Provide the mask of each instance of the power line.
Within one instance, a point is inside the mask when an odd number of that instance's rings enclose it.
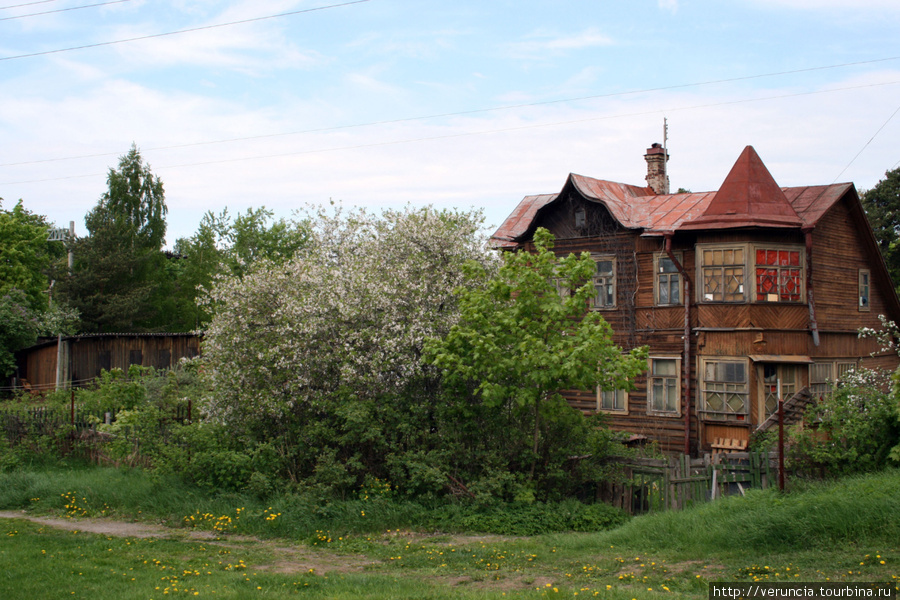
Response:
[[[322,133],[355,128],[411,122],[425,120],[469,115],[582,101],[608,98],[712,85],[802,73],[900,60],[900,56],[895,56],[871,60],[812,67],[801,69],[721,79],[626,91],[508,105],[403,118],[382,120],[320,128],[239,137],[147,148],[144,151],[170,150],[207,145],[240,142],[315,133]],[[0,167],[5,167],[111,156],[117,156],[118,152],[110,152],[7,163],[0,163]]]
[[[44,4],[59,1],[57,0],[37,0],[39,1],[30,2],[16,5],[12,5],[0,7],[0,10],[4,10],[24,7],[36,5],[40,4]]]
[[[136,37],[72,47],[4,57],[0,57],[0,61],[5,61],[79,50],[99,47],[157,38],[213,29],[283,17],[369,2],[371,0],[352,0],[342,3],[305,9],[229,22],[210,25]]]
[[[806,96],[890,85],[900,84],[900,81],[886,82],[820,90],[776,95],[670,108],[658,108],[646,111],[597,116],[578,119],[485,130],[464,132],[441,135],[336,147],[315,149],[311,150],[225,159],[157,167],[156,170],[174,169],[268,159],[380,147],[492,134],[569,125],[604,120],[642,116],[664,112],[677,112],[780,99]],[[15,185],[86,178],[102,176],[102,172],[61,177],[9,182],[0,182],[0,185]]]
[[[900,106],[898,106],[888,119],[884,122],[853,158],[835,178],[832,183],[835,183],[843,174],[872,142],[875,138],[893,118],[900,110]]]
[[[78,6],[52,10],[36,13],[0,18],[0,21],[6,21],[50,14],[64,12],[109,5],[132,1],[130,0],[113,0],[111,1],[94,4]]]

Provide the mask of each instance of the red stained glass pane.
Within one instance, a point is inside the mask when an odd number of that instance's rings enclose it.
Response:
[[[756,254],[756,258],[757,264],[761,265],[768,264],[764,261],[766,261],[766,251],[761,249],[757,249]]]
[[[793,252],[790,252],[790,263],[788,263],[792,266],[799,266],[800,262],[800,256],[799,252],[795,251],[791,251]]]

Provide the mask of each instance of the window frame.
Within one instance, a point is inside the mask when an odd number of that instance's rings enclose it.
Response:
[[[615,255],[607,254],[593,254],[592,252],[591,257],[595,264],[594,272],[591,277],[591,283],[594,287],[595,293],[590,302],[590,308],[593,310],[611,310],[617,308],[617,293],[618,289],[617,282],[617,259]],[[610,277],[612,286],[612,300],[611,304],[600,304],[601,296],[597,293],[597,286]],[[597,268],[600,262],[604,262],[609,260],[612,264],[611,275],[600,275]]]
[[[655,306],[684,306],[684,291],[683,278],[681,272],[676,268],[675,272],[669,272],[663,273],[661,270],[661,263],[663,259],[672,261],[665,252],[659,252],[654,254],[654,302]],[[660,290],[662,286],[661,280],[662,276],[671,278],[673,276],[677,277],[677,285],[678,301],[662,303],[660,300]],[[680,251],[673,253],[679,263],[683,265],[683,253]],[[670,297],[671,299],[671,281],[666,285],[670,291]]]
[[[858,312],[869,312],[871,309],[871,271],[867,268],[858,269]],[[866,282],[862,283],[865,277]]]
[[[796,304],[803,303],[806,297],[805,280],[806,271],[805,258],[805,246],[793,244],[779,244],[751,244],[750,258],[753,265],[752,271],[754,288],[751,302],[762,304]],[[776,296],[776,299],[759,299],[759,272],[760,268],[778,271],[778,289],[776,294],[768,294],[768,296]],[[759,264],[757,257],[759,251],[794,252],[798,254],[798,265],[773,265]],[[783,280],[782,271],[795,268],[798,272],[798,288],[797,292],[798,300],[782,300],[783,291],[781,287]]]
[[[751,365],[748,357],[732,356],[712,356],[708,357],[700,356],[698,360],[698,413],[704,421],[723,422],[750,423],[751,419],[750,392],[750,371]],[[708,364],[725,363],[742,364],[744,373],[743,391],[731,390],[726,389],[728,385],[735,385],[735,382],[709,380],[706,375]],[[707,395],[712,393],[731,394],[740,394],[744,396],[743,411],[710,410]],[[710,384],[722,385],[724,389],[711,389]],[[728,407],[728,401],[723,398],[723,406]]]
[[[697,303],[706,304],[805,304],[807,300],[806,279],[807,275],[806,254],[805,246],[798,244],[743,242],[739,243],[704,243],[695,245],[696,260],[695,276],[698,283],[695,295]],[[758,250],[799,252],[799,264],[795,266],[799,271],[799,300],[783,300],[779,297],[775,300],[758,300],[758,285],[757,272],[758,268],[782,268],[782,266],[758,265],[756,259]],[[743,251],[744,263],[733,262],[727,265],[704,265],[705,251]],[[726,299],[725,284],[725,269],[734,269],[741,268],[743,272],[740,286],[741,299]],[[707,273],[716,269],[722,270],[721,279],[722,299],[707,298]]]
[[[656,416],[677,418],[682,416],[682,360],[681,356],[675,355],[655,355],[648,358],[648,368],[646,380],[646,411],[648,415]],[[658,378],[667,379],[674,379],[675,411],[665,410],[661,410],[654,408],[654,379]],[[675,372],[673,376],[663,375],[658,376],[654,374],[654,361],[674,361],[675,365]],[[663,389],[669,390],[669,385],[664,385]]]
[[[836,365],[836,361],[815,361],[809,365],[808,376],[810,394],[814,398],[828,398],[833,392],[836,379],[835,375]],[[828,367],[828,376],[823,379],[820,373],[814,373],[814,367]]]
[[[740,304],[747,302],[747,295],[746,291],[748,267],[747,266],[750,249],[749,244],[745,243],[730,244],[716,243],[714,244],[697,244],[695,248],[696,254],[696,275],[698,283],[697,288],[698,302],[705,303]],[[722,269],[722,288],[725,289],[725,271],[726,265],[705,265],[704,256],[706,251],[730,251],[739,250],[743,252],[743,263],[732,263],[726,266],[734,269],[739,266],[742,270],[742,281],[740,285],[741,300],[725,300],[725,291],[722,292],[722,299],[707,298],[707,280],[706,276],[707,270]]]
[[[596,394],[597,404],[597,412],[600,412],[608,414],[628,414],[628,406],[629,394],[626,389],[602,390],[598,385]],[[621,395],[622,408],[603,408],[603,393],[615,392],[617,400]]]

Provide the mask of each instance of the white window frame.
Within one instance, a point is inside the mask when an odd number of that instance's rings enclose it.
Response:
[[[658,356],[652,356],[648,359],[646,409],[648,415],[671,417],[680,417],[682,410],[682,360],[680,356],[671,356],[662,355]],[[654,392],[656,380],[664,380],[662,388],[667,396],[674,392],[675,409],[671,410],[654,408]],[[661,375],[655,375],[654,366],[655,361],[675,361],[674,375],[665,374]],[[669,380],[674,380],[674,388],[669,384]]]

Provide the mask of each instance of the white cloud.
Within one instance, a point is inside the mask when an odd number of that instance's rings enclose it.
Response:
[[[674,14],[678,8],[678,0],[658,0],[658,4],[661,9],[666,10]]]
[[[833,9],[849,9],[855,11],[882,10],[900,10],[900,4],[894,0],[754,0],[753,4],[766,5],[796,9],[812,10]],[[668,1],[666,0],[659,0],[662,2]]]
[[[578,33],[566,34],[541,31],[533,33],[523,41],[516,42],[505,45],[506,53],[515,58],[526,58],[531,59],[544,57],[548,54],[559,55],[568,51],[615,45],[614,40],[601,32],[596,28],[591,27]]]

